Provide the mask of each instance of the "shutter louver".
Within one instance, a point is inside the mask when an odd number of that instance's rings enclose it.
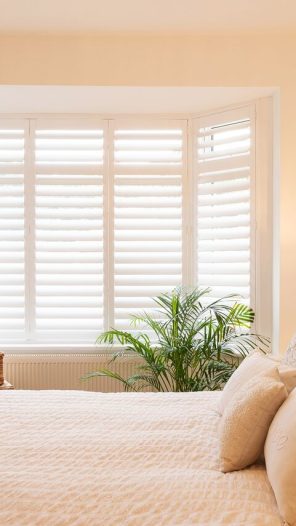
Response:
[[[36,319],[36,335],[44,334],[72,339],[77,335],[92,340],[91,334],[97,335],[103,328],[103,183],[104,161],[104,130],[100,123],[75,123],[58,127],[56,123],[50,127],[38,122],[35,132],[35,195]]]
[[[24,338],[25,334],[25,277],[24,214],[24,177],[25,155],[25,142],[26,130],[24,122],[2,121],[0,131],[0,330],[3,338]]]
[[[153,127],[131,127],[116,123],[114,131],[114,288],[114,326],[119,329],[130,330],[130,314],[138,313],[144,310],[151,313],[155,305],[151,298],[168,291],[182,284],[182,184],[185,162],[185,135],[183,122],[178,121],[174,123],[155,123]]]
[[[197,179],[197,282],[200,287],[211,287],[213,299],[232,293],[241,295],[247,304],[251,304],[251,241],[252,237],[251,220],[251,200],[254,146],[254,119],[249,107],[235,111],[225,112],[197,120],[197,161],[196,165]]]

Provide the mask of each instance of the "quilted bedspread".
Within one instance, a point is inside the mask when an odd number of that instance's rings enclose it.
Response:
[[[217,525],[280,526],[281,522],[264,466],[257,465],[239,472],[224,474],[219,471],[217,429],[219,417],[216,411],[216,403],[219,393],[125,393],[107,394],[72,391],[16,391],[0,391],[0,526],[172,526]]]

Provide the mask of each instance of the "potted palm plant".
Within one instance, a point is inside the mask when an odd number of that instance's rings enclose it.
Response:
[[[267,345],[267,339],[251,332],[251,328],[255,315],[253,310],[245,304],[238,302],[237,297],[232,295],[210,302],[208,300],[210,289],[186,291],[178,288],[171,293],[162,294],[154,299],[156,307],[154,315],[146,312],[132,317],[131,323],[135,328],[140,324],[145,327],[147,332],[143,331],[138,333],[112,329],[99,336],[96,343],[119,344],[128,353],[133,353],[142,359],[134,375],[124,378],[110,369],[104,369],[87,374],[84,379],[100,376],[106,376],[117,380],[122,383],[126,391],[138,391],[148,387],[156,391],[197,391],[221,389],[244,357],[254,348],[264,349]],[[111,363],[123,354],[123,350],[114,353]]]

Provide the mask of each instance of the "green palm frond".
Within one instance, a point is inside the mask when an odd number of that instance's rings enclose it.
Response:
[[[240,302],[237,295],[231,295],[209,302],[210,289],[194,289],[190,291],[179,288],[155,298],[155,316],[145,311],[131,317],[131,326],[142,331],[137,334],[112,328],[98,337],[97,342],[112,345],[116,343],[123,347],[125,351],[138,356],[141,360],[135,373],[127,378],[123,378],[112,370],[104,369],[87,374],[84,379],[105,376],[121,382],[127,391],[138,391],[148,388],[157,391],[193,391],[221,389],[244,357],[256,347],[265,352],[268,346],[269,340],[250,331],[256,315],[251,308]],[[123,354],[122,350],[114,354],[110,364]],[[150,333],[144,333],[148,328]],[[152,333],[153,339],[148,335]]]

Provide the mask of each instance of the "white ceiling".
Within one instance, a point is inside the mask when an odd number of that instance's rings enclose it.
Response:
[[[296,0],[290,0],[147,0],[0,0],[0,31],[9,32],[21,31],[54,32],[121,32],[176,33],[195,32],[210,33],[265,32],[291,31],[296,30]]]
[[[119,113],[129,114],[138,113],[198,113],[226,106],[250,101],[262,97],[271,95],[277,91],[273,88],[254,87],[250,88],[238,87],[223,88],[187,87],[153,87],[63,86],[9,86],[1,85],[0,90],[0,113],[102,113],[106,114]]]

